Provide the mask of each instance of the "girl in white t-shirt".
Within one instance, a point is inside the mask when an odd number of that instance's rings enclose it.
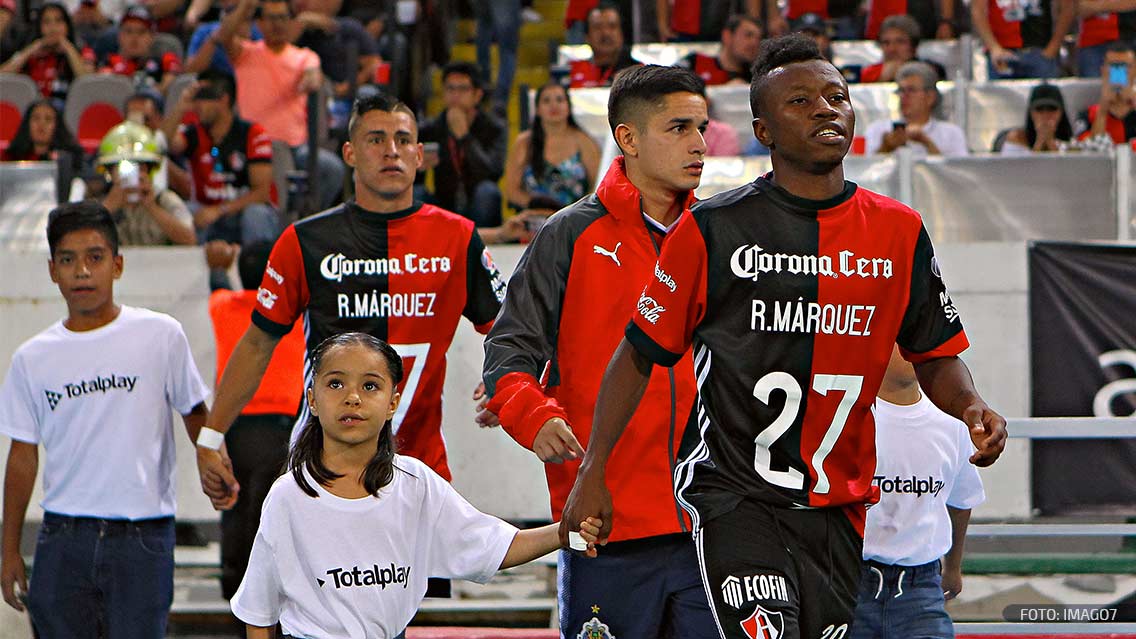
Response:
[[[397,388],[403,377],[402,359],[389,344],[363,333],[346,333],[326,339],[312,355],[313,380],[307,391],[311,416],[289,457],[289,472],[275,482],[266,499],[245,578],[231,603],[234,614],[246,623],[248,639],[271,638],[278,621],[287,635],[322,639],[395,637],[408,625],[424,595],[428,576],[487,581],[496,571],[533,560],[560,547],[556,524],[523,531],[475,509],[424,463],[395,454],[391,420],[401,400]],[[590,519],[580,524],[591,557],[601,521]]]

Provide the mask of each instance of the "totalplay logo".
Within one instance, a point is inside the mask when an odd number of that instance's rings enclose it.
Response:
[[[384,590],[389,585],[401,585],[404,589],[408,587],[410,567],[399,567],[392,563],[388,566],[380,567],[376,564],[369,568],[361,568],[355,565],[352,569],[338,568],[329,569],[326,573],[336,589],[345,588],[378,586]],[[322,589],[329,581],[317,578],[317,582]]]

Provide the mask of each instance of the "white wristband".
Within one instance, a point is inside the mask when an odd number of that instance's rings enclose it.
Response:
[[[214,450],[219,450],[224,441],[224,434],[208,427],[202,427],[195,442],[197,446]]]
[[[573,550],[578,551],[586,551],[588,546],[582,535],[579,532],[573,531],[568,532],[569,547]]]

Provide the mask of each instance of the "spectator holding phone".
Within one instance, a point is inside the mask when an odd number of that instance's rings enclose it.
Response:
[[[109,211],[115,222],[121,245],[195,245],[196,241],[192,215],[182,199],[171,190],[154,188],[153,178],[162,158],[153,134],[143,125],[128,121],[111,129],[99,145],[98,170],[110,181],[110,187],[101,204]]]
[[[965,133],[955,124],[933,117],[943,99],[936,86],[938,75],[931,65],[916,61],[904,64],[896,74],[897,93],[899,97],[902,120],[896,122],[878,121],[869,125],[865,133],[867,154],[890,153],[903,146],[910,147],[917,158],[931,155],[962,156],[968,155]]]
[[[1136,94],[1133,90],[1133,72],[1136,68],[1136,54],[1131,45],[1119,41],[1112,44],[1106,52],[1101,67],[1101,95],[1098,103],[1091,106],[1078,120],[1077,130],[1083,131],[1078,139],[1107,137],[1115,144],[1121,144],[1136,137]],[[1103,108],[1104,112],[1103,118],[1101,112]]]

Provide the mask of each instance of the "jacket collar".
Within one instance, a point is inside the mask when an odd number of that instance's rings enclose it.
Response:
[[[620,155],[614,159],[600,184],[596,190],[596,194],[603,206],[620,221],[639,221],[641,217],[641,195],[639,189],[627,179],[624,156]],[[696,200],[692,190],[686,194],[684,209],[688,209]]]

